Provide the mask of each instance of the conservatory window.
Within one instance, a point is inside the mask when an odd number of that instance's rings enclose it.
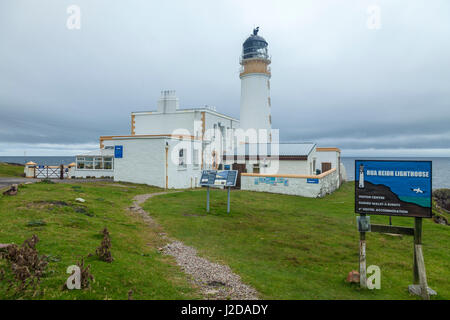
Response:
[[[92,170],[112,170],[113,168],[113,157],[104,157],[98,156],[96,157],[77,157],[76,159],[77,169]]]
[[[104,169],[109,170],[111,170],[113,167],[113,161],[112,157],[107,157],[103,158]]]

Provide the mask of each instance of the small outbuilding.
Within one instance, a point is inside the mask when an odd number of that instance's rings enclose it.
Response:
[[[113,146],[109,148],[100,149],[90,152],[84,154],[80,154],[76,156],[76,163],[75,169],[70,170],[71,177],[78,178],[114,178],[114,151]]]

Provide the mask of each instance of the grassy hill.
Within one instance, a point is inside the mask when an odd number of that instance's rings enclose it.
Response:
[[[0,177],[22,177],[24,172],[24,166],[18,165],[13,165],[5,163],[0,162]]]
[[[202,255],[227,264],[247,282],[255,287],[265,298],[272,299],[417,299],[408,293],[408,285],[412,283],[413,239],[409,236],[395,236],[373,233],[367,234],[367,265],[378,265],[381,269],[381,290],[361,290],[358,285],[350,285],[344,281],[350,270],[358,270],[359,241],[354,210],[354,183],[346,183],[338,192],[321,199],[315,199],[284,195],[238,191],[231,191],[231,214],[226,214],[226,191],[217,190],[211,191],[211,214],[205,212],[206,195],[204,190],[167,195],[150,199],[145,207],[169,234],[197,248]],[[423,229],[423,247],[429,286],[438,292],[437,299],[450,299],[450,230],[448,226],[437,224],[425,218]],[[413,226],[414,218],[392,217],[393,225]],[[372,223],[388,224],[388,216],[371,216]]]
[[[120,185],[102,182],[79,184],[48,184],[40,183],[22,186],[17,196],[0,196],[0,243],[15,243],[20,244],[35,233],[41,239],[37,246],[39,253],[51,256],[47,272],[40,286],[42,292],[34,297],[32,290],[21,295],[7,290],[7,281],[0,281],[0,299],[32,298],[39,299],[127,299],[128,290],[134,290],[133,299],[182,299],[199,297],[170,257],[161,255],[157,249],[161,244],[155,230],[149,229],[140,217],[124,210],[129,206],[134,195],[159,191],[159,189],[140,185]],[[101,231],[106,226],[111,234],[113,263],[102,262],[95,256],[86,259],[84,264],[91,264],[91,272],[96,279],[89,290],[60,290],[68,277],[66,273],[67,267],[75,264],[82,257],[95,252],[102,239]],[[73,201],[78,197],[84,198],[87,202],[81,203]],[[0,269],[5,268],[5,263],[0,258]]]

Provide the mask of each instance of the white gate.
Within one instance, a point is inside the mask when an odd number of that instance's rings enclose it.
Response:
[[[37,166],[35,169],[35,178],[54,179],[59,179],[61,174],[61,168],[58,166]],[[64,172],[63,176],[64,178],[68,178],[68,172],[69,171],[64,168],[63,170]]]

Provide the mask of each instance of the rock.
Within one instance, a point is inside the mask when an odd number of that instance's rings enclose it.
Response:
[[[205,294],[208,295],[215,295],[219,293],[219,291],[217,290],[211,289],[213,290],[209,290],[205,291]]]
[[[359,283],[360,281],[360,275],[358,271],[352,270],[348,275],[346,281],[346,282],[353,283]]]
[[[82,198],[76,198],[75,201],[79,202],[84,203],[86,200]]]
[[[433,221],[436,223],[443,225],[448,225],[448,222],[446,218],[441,216],[434,215],[433,217]]]
[[[0,249],[3,249],[8,247],[12,244],[4,244],[0,243]]]
[[[14,185],[11,185],[9,189],[3,192],[3,195],[7,195],[12,196],[17,194],[18,190],[18,185],[16,184],[12,184]]]

